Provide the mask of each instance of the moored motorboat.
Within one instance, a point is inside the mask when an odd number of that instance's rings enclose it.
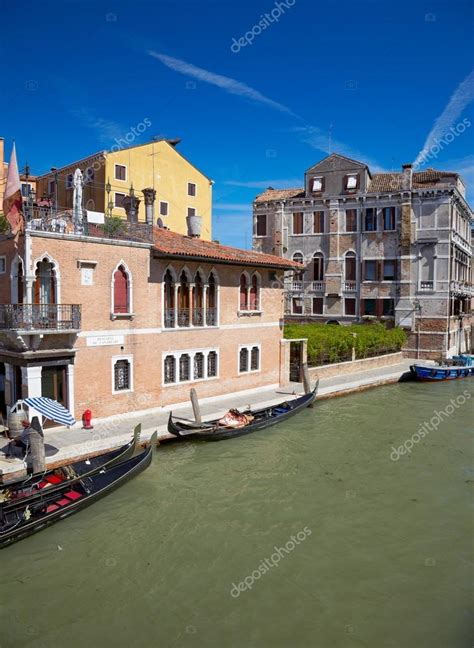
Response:
[[[410,366],[410,370],[414,378],[419,381],[442,381],[451,380],[469,377],[474,375],[473,357],[469,355],[461,355],[453,358],[450,364],[430,365],[417,363]]]
[[[23,506],[8,510],[0,509],[0,548],[3,548],[36,532],[90,505],[144,470],[150,465],[152,457],[152,449],[156,442],[156,432],[152,437],[149,446],[137,455],[124,461],[103,467],[97,472],[79,480],[68,489],[60,492],[44,492],[40,498],[30,502],[26,501]]]
[[[105,467],[112,466],[129,459],[134,455],[139,444],[141,429],[141,423],[135,427],[133,437],[130,442],[117,449],[92,457],[37,474],[34,474],[7,484],[0,489],[0,505],[3,509],[8,510],[19,506],[22,507],[26,503],[42,497],[47,493],[48,495],[70,488],[74,483],[91,475]]]
[[[277,424],[293,416],[313,403],[316,399],[319,382],[318,380],[313,390],[299,397],[289,401],[285,401],[277,405],[257,410],[250,409],[243,412],[239,412],[235,410],[230,410],[223,419],[217,419],[206,422],[199,425],[190,421],[179,420],[170,413],[168,424],[168,431],[179,439],[184,440],[194,440],[217,441],[245,435]]]

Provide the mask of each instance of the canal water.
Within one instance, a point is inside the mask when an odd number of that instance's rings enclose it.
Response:
[[[474,387],[468,380],[434,385],[406,383],[321,402],[292,421],[248,437],[216,443],[169,444],[156,450],[153,467],[96,505],[1,552],[1,647],[143,647],[360,648],[470,648],[471,568],[473,531],[471,512]]]

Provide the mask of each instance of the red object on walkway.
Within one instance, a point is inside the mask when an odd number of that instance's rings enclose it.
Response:
[[[87,409],[88,410],[85,410],[82,416],[83,425],[83,429],[93,429],[93,427],[91,424],[92,414],[91,410]]]

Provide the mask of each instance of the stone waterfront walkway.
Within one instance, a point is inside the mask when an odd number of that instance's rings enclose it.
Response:
[[[72,428],[59,427],[45,431],[46,455],[47,466],[51,468],[69,461],[118,447],[130,440],[135,426],[141,422],[142,428],[142,441],[148,440],[156,429],[160,442],[175,438],[167,433],[169,409],[157,408],[142,413],[124,414],[99,421],[92,430],[82,430],[79,423]],[[321,379],[317,398],[334,397],[380,385],[397,382],[408,370],[414,360],[405,360],[398,364],[368,370],[361,372]],[[240,409],[250,406],[266,407],[297,396],[304,392],[303,385],[293,382],[290,388],[268,389],[220,397],[201,404],[201,412],[203,419],[222,417],[231,407]],[[7,481],[18,476],[18,473],[24,469],[24,464],[19,458],[14,461],[5,461],[4,455],[0,450],[0,480]],[[173,408],[173,413],[178,417],[193,418],[191,404]],[[315,380],[316,368],[311,373],[311,380]],[[0,442],[0,449],[7,443]]]

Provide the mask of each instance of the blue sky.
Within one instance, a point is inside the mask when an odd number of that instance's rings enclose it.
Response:
[[[304,170],[328,154],[331,131],[331,150],[368,162],[372,170],[398,170],[403,163],[415,161],[421,150],[467,117],[474,127],[471,36],[473,24],[473,3],[467,0],[417,0],[390,2],[375,0],[320,2],[316,0],[188,1],[76,1],[31,3],[21,0],[2,4],[3,37],[0,46],[0,134],[6,138],[7,155],[15,138],[21,167],[28,159],[33,173],[40,173],[109,147],[148,117],[152,125],[135,141],[142,142],[159,136],[183,138],[178,149],[214,180],[214,237],[230,245],[251,246],[251,201],[264,187],[301,187]],[[468,128],[445,146],[426,166],[460,171],[465,177],[472,203],[474,178],[473,128]]]

